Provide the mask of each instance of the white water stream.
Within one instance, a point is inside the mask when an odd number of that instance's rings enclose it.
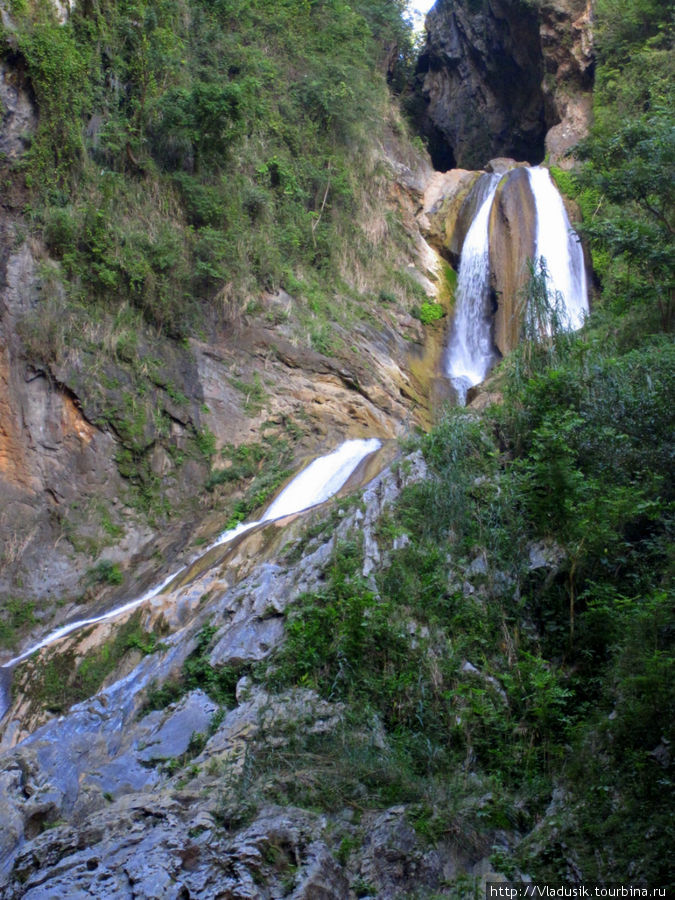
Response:
[[[565,323],[570,330],[578,330],[582,325],[589,310],[585,267],[581,242],[571,226],[561,197],[550,176],[548,169],[541,167],[534,167],[527,170],[535,202],[537,219],[535,245],[535,260],[544,259],[548,275],[548,293],[558,292],[562,295]]]
[[[213,548],[230,542],[240,535],[260,525],[306,510],[327,500],[339,491],[362,460],[380,448],[381,442],[377,439],[358,439],[346,441],[331,453],[316,459],[298,474],[270,505],[260,520],[241,524],[222,533],[219,537],[204,553]],[[3,673],[42,648],[81,628],[108,620],[139,606],[161,593],[196,560],[168,575],[161,583],[143,594],[101,615],[69,623],[49,634],[41,641],[0,667],[0,719],[4,714],[9,704],[9,697],[3,695],[8,689]]]
[[[466,235],[462,249],[456,291],[456,311],[452,334],[448,350],[446,372],[458,395],[461,404],[465,403],[468,389],[484,380],[495,359],[491,336],[491,316],[489,306],[489,218],[495,193],[501,176],[493,174],[483,176],[478,189],[485,191],[484,197]]]

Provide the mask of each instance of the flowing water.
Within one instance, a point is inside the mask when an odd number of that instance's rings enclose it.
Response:
[[[340,490],[359,463],[367,456],[379,449],[382,443],[376,439],[358,439],[345,442],[330,454],[317,458],[295,477],[270,505],[260,520],[241,524],[222,533],[209,549],[226,543],[265,522],[270,522],[297,513],[324,502]]]
[[[380,448],[381,442],[377,439],[358,439],[346,441],[331,453],[316,459],[298,474],[270,505],[260,520],[241,524],[222,533],[208,549],[228,543],[240,535],[260,525],[306,510],[327,500],[339,491],[362,460]],[[98,616],[69,623],[49,634],[41,641],[0,667],[0,719],[9,705],[10,670],[18,663],[44,647],[81,628],[108,620],[143,604],[166,590],[173,581],[187,569],[187,565],[170,574],[160,583],[142,595]]]
[[[500,175],[484,175],[476,185],[483,195],[465,239],[461,254],[456,293],[456,312],[447,353],[446,374],[457,391],[459,404],[465,404],[468,389],[484,380],[495,361],[496,356],[492,342],[492,317],[490,307],[489,226],[490,214]],[[562,199],[545,167],[527,168],[536,211],[535,258],[546,263],[548,295],[559,294],[562,299],[562,317],[564,327],[575,330],[581,327],[588,310],[586,275],[581,244],[569,221]]]
[[[477,189],[483,192],[483,198],[466,236],[462,249],[456,291],[456,313],[447,356],[446,373],[457,392],[460,403],[464,405],[468,389],[484,380],[495,359],[491,336],[492,317],[489,302],[489,217],[495,193],[500,180],[499,174],[484,175],[478,183]]]
[[[548,276],[548,293],[557,292],[562,296],[564,324],[568,329],[577,330],[582,326],[588,310],[587,286],[583,252],[579,238],[571,226],[561,197],[550,176],[548,168],[534,167],[527,170],[536,205],[536,225],[535,252],[536,260],[544,259]]]

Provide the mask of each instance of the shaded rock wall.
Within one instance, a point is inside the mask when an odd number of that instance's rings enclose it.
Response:
[[[539,37],[538,17],[534,9],[520,0],[486,0],[480,3],[439,0],[427,17],[427,44],[418,64],[423,80],[422,92],[427,104],[422,129],[428,134],[441,133],[457,167],[480,168],[492,157],[505,155],[537,163],[543,158],[545,130],[544,100],[541,88],[544,66]]]
[[[535,164],[543,160],[546,152],[553,163],[564,163],[572,146],[586,134],[591,121],[591,95],[593,79],[592,24],[592,0],[545,0],[536,7],[524,0],[439,0],[427,17],[427,42],[419,62],[420,123],[438,169],[454,167],[480,168],[494,156],[509,156]]]

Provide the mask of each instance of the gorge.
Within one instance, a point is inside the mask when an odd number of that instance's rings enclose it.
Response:
[[[672,833],[667,785],[672,777],[672,435],[673,417],[671,123],[667,110],[672,34],[665,15],[652,0],[629,0],[630,14],[618,21],[609,0],[436,0],[416,50],[401,3],[245,0],[79,0],[65,5],[0,0],[0,760],[0,897],[327,899],[481,897],[488,882],[668,884]]]

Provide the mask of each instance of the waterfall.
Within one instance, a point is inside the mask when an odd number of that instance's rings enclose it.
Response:
[[[548,169],[540,167],[528,168],[530,184],[535,199],[536,223],[535,253],[537,264],[540,259],[544,259],[549,280],[548,293],[557,292],[562,296],[565,325],[575,331],[582,326],[588,310],[586,275],[582,248],[578,237],[571,226],[561,196],[552,181]]]
[[[204,552],[230,542],[240,535],[263,523],[268,523],[286,516],[306,510],[327,500],[340,490],[361,461],[381,447],[379,439],[358,439],[346,441],[331,453],[316,459],[300,472],[270,505],[260,520],[244,523],[226,531]],[[133,599],[101,615],[69,623],[51,633],[38,643],[0,667],[0,719],[9,705],[6,672],[37,651],[79,629],[106,621],[137,607],[163,592],[173,581],[187,569],[187,564],[174,572],[141,596]]]
[[[484,380],[494,360],[491,333],[491,311],[489,307],[489,217],[495,193],[501,176],[494,174],[482,176],[477,187],[483,194],[483,198],[465,238],[461,254],[456,293],[456,312],[447,356],[446,373],[457,392],[460,403],[464,405],[468,389]]]
[[[484,380],[495,360],[496,354],[492,340],[492,312],[490,308],[490,263],[489,230],[491,211],[500,176],[493,174],[483,176],[477,183],[478,198],[477,211],[465,238],[461,253],[456,293],[456,311],[446,358],[446,374],[457,391],[458,402],[464,405],[468,389]],[[565,327],[575,330],[581,327],[588,311],[586,275],[582,248],[578,237],[571,227],[562,199],[545,167],[527,168],[536,216],[534,243],[535,262],[543,259],[546,268],[549,296],[559,295],[562,299],[562,317]],[[516,310],[518,297],[508,298]]]

